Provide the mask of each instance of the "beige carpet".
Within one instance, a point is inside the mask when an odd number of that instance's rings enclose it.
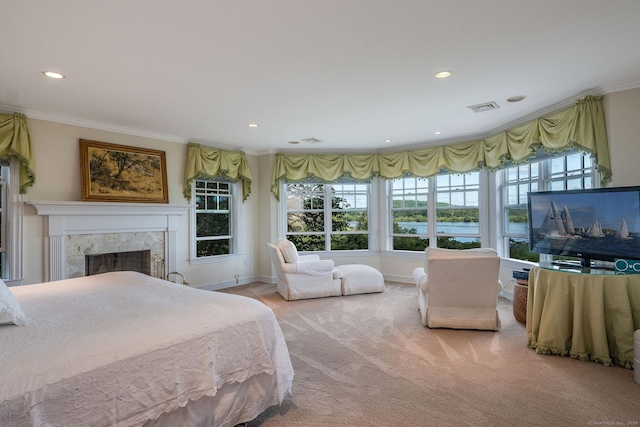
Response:
[[[525,326],[514,320],[510,301],[500,298],[499,309],[502,327],[500,332],[429,329],[420,323],[415,286],[408,284],[388,283],[385,293],[286,302],[276,293],[275,285],[258,283],[227,289],[223,291],[256,298],[273,308],[285,335],[295,372],[292,393],[281,405],[271,408],[249,423],[248,427],[315,426],[538,426],[640,425],[640,386],[634,382],[634,371],[556,356],[539,355],[527,346]]]

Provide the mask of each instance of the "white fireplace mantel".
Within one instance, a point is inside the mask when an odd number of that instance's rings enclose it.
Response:
[[[49,264],[45,270],[47,274],[46,281],[67,279],[66,258],[66,236],[80,234],[122,233],[160,231],[165,232],[165,263],[168,271],[177,271],[177,238],[178,216],[187,214],[192,205],[180,205],[133,203],[86,202],[68,201],[28,201],[24,203],[34,208],[37,214],[45,217],[45,261]]]

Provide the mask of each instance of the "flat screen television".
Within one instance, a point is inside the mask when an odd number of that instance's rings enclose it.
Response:
[[[532,192],[528,193],[528,217],[530,250],[542,254],[549,254],[580,258],[582,267],[591,267],[591,260],[613,261],[617,258],[640,260],[640,187],[609,187],[596,189]]]

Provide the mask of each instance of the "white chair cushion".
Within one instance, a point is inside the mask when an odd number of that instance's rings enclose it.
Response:
[[[291,242],[285,239],[279,239],[276,241],[276,245],[280,250],[284,258],[286,263],[291,263],[295,264],[299,261],[299,257],[296,246]]]

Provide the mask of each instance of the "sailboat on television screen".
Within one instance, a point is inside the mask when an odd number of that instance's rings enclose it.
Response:
[[[632,239],[632,238],[629,234],[628,227],[626,222],[625,219],[622,219],[621,224],[619,228],[615,233],[615,237],[621,239]]]
[[[539,234],[545,238],[579,238],[580,236],[576,234],[574,225],[568,208],[565,204],[561,212],[554,200],[551,200],[550,206],[539,230]]]

